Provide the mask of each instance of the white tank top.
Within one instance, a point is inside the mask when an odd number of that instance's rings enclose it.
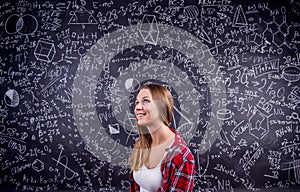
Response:
[[[161,164],[167,153],[165,152],[162,158],[156,167],[150,169],[148,168],[144,165],[138,170],[137,171],[133,171],[133,177],[135,181],[140,187],[140,192],[155,192],[161,187],[163,178],[162,175],[161,168]],[[174,142],[175,138],[172,138],[172,142],[171,143],[168,147],[172,146],[173,142]]]
[[[140,192],[156,192],[162,184],[162,180],[161,165],[160,163],[154,168],[150,169],[143,165],[139,170],[135,171],[133,171],[133,177],[135,181],[140,187]]]

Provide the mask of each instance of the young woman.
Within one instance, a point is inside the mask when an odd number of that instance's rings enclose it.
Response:
[[[163,86],[155,84],[149,84],[142,87],[139,91],[136,98],[136,105],[134,111],[136,116],[139,138],[136,143],[129,159],[129,163],[131,167],[131,186],[130,191],[150,192],[159,191],[166,192],[177,191],[192,192],[194,181],[193,175],[195,171],[195,163],[194,158],[187,145],[176,130],[169,128],[170,123],[172,119],[173,103],[173,98],[170,92]]]

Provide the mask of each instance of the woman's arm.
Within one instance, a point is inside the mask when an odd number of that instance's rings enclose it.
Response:
[[[194,177],[195,165],[194,161],[193,161],[187,160],[189,161],[184,161],[179,168],[175,169],[174,172],[174,177],[171,181],[171,183],[169,191],[174,191],[179,192],[177,191],[188,192],[192,192],[192,190],[194,186]]]
[[[139,186],[138,185],[134,180],[133,176],[133,172],[130,173],[130,179],[131,185],[129,191],[130,192],[138,192],[139,190]]]

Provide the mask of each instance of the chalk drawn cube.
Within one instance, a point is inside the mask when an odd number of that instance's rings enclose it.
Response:
[[[43,169],[44,171],[44,163],[38,159],[36,159],[32,164],[33,171],[34,170],[38,172],[42,171]]]
[[[55,48],[54,43],[48,42],[43,40],[39,40],[36,47],[34,51],[34,56],[35,54],[36,59],[47,62],[51,62],[53,58],[56,53],[56,49]]]

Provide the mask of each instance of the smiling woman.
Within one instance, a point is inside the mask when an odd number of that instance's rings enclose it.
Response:
[[[136,143],[129,159],[129,163],[131,167],[131,178],[132,182],[130,191],[143,191],[147,192],[158,191],[192,191],[194,184],[194,180],[193,175],[195,171],[195,163],[194,158],[187,145],[176,130],[169,128],[170,123],[172,119],[173,105],[174,101],[172,96],[168,89],[161,85],[155,84],[148,84],[141,87],[136,98],[136,105],[134,110],[137,122],[139,137],[138,141]]]

